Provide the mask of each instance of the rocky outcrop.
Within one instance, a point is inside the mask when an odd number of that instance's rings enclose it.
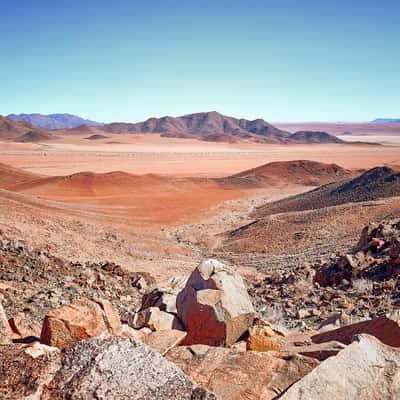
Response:
[[[263,353],[250,351],[239,351],[232,349],[202,345],[195,345],[187,347],[181,346],[173,349],[166,354],[166,358],[176,364],[197,383],[215,393],[220,400],[262,400],[274,399],[288,387],[308,373],[319,364],[317,360],[297,355],[293,355],[286,358],[280,357],[278,353],[272,351]]]
[[[369,334],[379,339],[383,343],[395,347],[400,347],[400,329],[399,322],[388,318],[386,316],[382,316],[375,319],[360,322],[315,335],[311,338],[314,343],[325,343],[331,341],[337,341],[346,344],[350,344],[355,335],[364,334]]]
[[[147,346],[137,341],[124,338],[96,338],[80,342],[66,351],[62,361],[62,366],[44,392],[42,400],[73,399],[123,400],[127,399],[136,400],[165,400],[169,399],[182,400],[216,400],[215,396],[203,389],[198,388],[180,369]]]
[[[255,313],[242,279],[239,274],[220,262],[211,259],[202,262],[191,274],[184,288],[177,297],[177,306],[178,316],[188,334],[185,340],[185,344],[206,344],[216,346],[229,346],[236,342],[247,330],[252,324]]]
[[[78,341],[98,336],[102,334],[118,335],[121,331],[121,324],[118,316],[109,302],[105,300],[101,300],[98,302],[91,301],[87,299],[79,299],[71,304],[49,312],[44,321],[41,334],[41,342],[48,345],[59,347],[68,347]]]
[[[56,348],[49,347],[38,343],[31,345],[0,345],[0,398],[11,400],[33,400],[40,399],[44,386],[52,380],[54,375],[61,365],[60,356],[60,351]]]
[[[46,250],[40,249],[33,249],[21,240],[7,238],[4,233],[0,232],[0,257],[1,261],[0,276],[0,291],[4,294],[5,300],[3,305],[9,319],[21,312],[26,313],[34,322],[41,323],[48,312],[73,302],[79,298],[100,298],[109,300],[117,310],[123,322],[131,324],[141,298],[140,290],[135,286],[140,279],[143,285],[147,281],[152,281],[148,273],[131,273],[126,271],[120,266],[111,262],[99,263],[78,263],[65,260],[54,256]],[[2,291],[2,285],[9,286]]]
[[[336,356],[330,358],[322,363],[301,380],[293,385],[281,398],[281,400],[313,400],[317,399],[346,400],[388,400],[400,398],[400,351],[391,347],[384,345],[375,338],[367,335],[356,336],[352,344],[343,350]]]
[[[343,281],[352,282],[357,279],[363,278],[377,281],[381,281],[397,277],[400,272],[400,221],[387,221],[380,224],[371,224],[363,229],[358,243],[351,254],[339,253],[335,258],[328,263],[321,265],[317,270],[315,277],[315,281],[322,286],[329,286],[340,285]]]

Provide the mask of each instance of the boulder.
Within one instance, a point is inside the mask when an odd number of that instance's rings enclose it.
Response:
[[[311,338],[314,343],[322,343],[332,341],[337,341],[346,344],[351,344],[354,335],[363,334],[369,334],[379,339],[383,343],[395,347],[400,347],[400,329],[399,322],[388,318],[385,315],[377,318],[345,326],[340,328],[314,335]]]
[[[150,400],[154,399],[161,400],[173,399],[178,400],[216,400],[215,396],[203,389],[197,387],[180,369],[144,344],[132,339],[117,337],[109,337],[107,338],[95,338],[80,342],[65,351],[62,362],[62,366],[44,392],[41,400],[81,399],[116,400]]]
[[[8,322],[8,320],[3,307],[2,302],[3,298],[1,294],[0,295],[0,344],[6,344],[11,342],[12,332]]]
[[[96,302],[86,299],[79,299],[70,304],[49,312],[44,320],[41,333],[41,342],[50,346],[63,347],[68,347],[78,341],[98,336],[102,334],[106,334],[115,335],[120,333],[121,329],[121,325],[116,312],[108,301],[102,301]]]
[[[246,341],[246,346],[247,350],[257,351],[261,352],[268,351],[279,351],[281,347],[284,342],[285,334],[281,331],[277,330],[271,325],[265,323],[263,324],[257,324],[249,328],[249,335]]]
[[[40,344],[36,342],[32,345],[12,344],[14,345],[0,345],[0,399],[19,400],[25,399],[28,400],[40,399],[43,387],[51,381],[54,375],[61,365],[59,349]]]
[[[197,383],[215,393],[219,400],[265,400],[274,399],[288,387],[308,373],[320,363],[316,359],[295,355],[285,358],[272,351],[263,353],[250,351],[238,351],[232,348],[227,348],[202,345],[193,345],[188,347],[180,346],[170,350],[165,357],[177,365]]]
[[[14,317],[9,320],[9,324],[13,332],[21,338],[39,338],[41,333],[41,326],[39,323],[32,321],[25,313],[21,312],[15,315]]]
[[[142,341],[147,345],[162,355],[165,355],[168,351],[177,346],[181,344],[186,337],[187,333],[179,330],[165,330],[161,331],[156,331],[149,334],[143,337]]]
[[[337,355],[326,360],[302,379],[293,385],[280,399],[285,400],[312,400],[319,399],[342,400],[388,400],[400,398],[400,351],[383,344],[373,337],[368,335],[361,335],[356,337],[354,341]]]
[[[103,318],[107,328],[108,332],[114,335],[119,335],[121,331],[121,321],[117,311],[115,310],[110,301],[104,299],[100,299],[96,302],[101,306],[103,314]]]
[[[135,315],[134,322],[134,328],[139,329],[145,327],[147,327],[154,331],[175,329],[179,330],[183,330],[182,324],[176,316],[167,312],[163,311],[156,307],[151,307],[141,311]]]
[[[178,316],[188,334],[184,343],[188,345],[193,344],[204,344],[216,346],[229,346],[236,342],[252,325],[255,313],[243,281],[240,275],[225,265],[213,259],[209,259],[201,263],[190,276],[184,288],[178,296],[177,301]]]
[[[173,277],[168,280],[150,288],[144,295],[142,299],[141,311],[151,307],[156,307],[163,311],[170,313],[177,314],[177,309],[176,302],[178,294],[183,290],[186,284],[188,277],[186,276],[176,276],[178,277]]]

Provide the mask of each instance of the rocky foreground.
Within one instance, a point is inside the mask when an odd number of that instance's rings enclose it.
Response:
[[[2,237],[0,245],[0,399],[261,399],[400,399],[400,327],[396,314],[398,307],[397,283],[400,264],[400,221],[386,221],[381,224],[364,228],[358,244],[350,254],[338,254],[328,261],[301,267],[282,276],[271,275],[262,282],[252,282],[248,290],[240,275],[233,268],[213,259],[205,260],[188,276],[175,277],[157,284],[148,274],[129,274],[115,264],[75,264],[53,257],[48,253],[29,249],[23,242]]]

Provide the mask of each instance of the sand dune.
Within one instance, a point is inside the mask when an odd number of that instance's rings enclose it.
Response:
[[[11,191],[38,198],[76,205],[83,210],[90,210],[111,217],[126,217],[140,222],[172,224],[194,218],[203,212],[224,201],[246,196],[253,192],[264,190],[274,186],[293,185],[314,185],[343,179],[352,173],[338,166],[306,161],[289,162],[268,164],[243,173],[221,179],[194,177],[177,178],[153,174],[137,175],[121,171],[116,171],[105,173],[82,172],[65,176],[42,177],[13,168],[4,166],[0,174],[0,178],[8,184],[3,186]]]
[[[32,172],[25,171],[19,168],[16,168],[6,164],[0,163],[0,188],[7,188],[18,184],[22,184],[36,180],[41,178],[41,175],[30,173]]]

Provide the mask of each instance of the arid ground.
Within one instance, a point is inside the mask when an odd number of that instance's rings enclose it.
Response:
[[[0,224],[5,231],[26,239],[34,245],[45,245],[58,255],[80,260],[115,261],[132,270],[147,270],[160,278],[190,270],[205,253],[212,253],[219,243],[221,233],[234,229],[251,221],[249,214],[257,205],[311,189],[308,185],[288,183],[250,187],[242,184],[220,185],[210,178],[224,177],[274,161],[311,160],[327,163],[334,163],[351,170],[367,169],[377,165],[400,166],[400,140],[393,140],[390,145],[379,146],[362,144],[343,145],[339,144],[290,145],[256,144],[242,142],[233,144],[207,142],[189,139],[161,138],[157,135],[108,134],[106,138],[90,141],[83,135],[73,135],[44,143],[19,143],[3,142],[0,146],[0,162],[33,174],[26,183],[16,181],[14,185],[3,183],[0,195]]]

